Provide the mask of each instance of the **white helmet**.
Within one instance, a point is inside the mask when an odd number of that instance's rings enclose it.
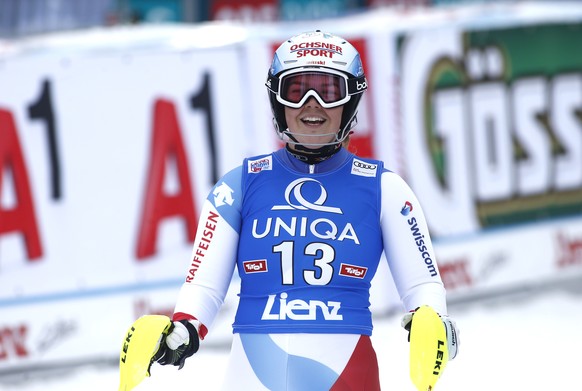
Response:
[[[368,87],[359,53],[349,42],[338,36],[317,30],[297,35],[282,43],[275,53],[266,82],[276,130],[281,139],[294,144],[296,149],[325,156],[332,154],[355,126],[357,110],[362,94]],[[300,108],[310,97],[314,97],[322,107],[329,108],[344,105],[340,127],[333,142],[323,144],[307,144],[301,145],[289,130],[285,119],[284,106]],[[301,88],[288,88],[292,83],[300,79]],[[304,146],[318,147],[318,149],[309,149]]]

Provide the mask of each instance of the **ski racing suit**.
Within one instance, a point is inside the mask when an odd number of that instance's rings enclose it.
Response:
[[[384,252],[404,307],[408,312],[422,305],[429,305],[442,315],[447,313],[445,294],[424,214],[416,196],[400,176],[384,168],[381,161],[359,158],[343,148],[326,160],[316,164],[304,163],[283,148],[270,154],[245,159],[242,165],[225,174],[211,190],[202,208],[191,261],[175,307],[174,320],[195,318],[202,324],[199,335],[203,338],[222,305],[236,268],[240,277],[239,302],[233,326],[234,335],[223,390],[311,391],[316,390],[380,390],[377,358],[370,338],[373,328],[370,307],[370,284]]]

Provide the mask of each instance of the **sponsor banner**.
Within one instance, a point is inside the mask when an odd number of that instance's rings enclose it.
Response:
[[[5,300],[0,302],[0,375],[9,373],[16,368],[32,368],[44,365],[68,365],[118,357],[127,331],[134,321],[143,315],[156,314],[172,316],[181,281],[165,281],[153,286],[136,286],[131,289],[103,289],[65,295],[47,295],[41,298],[24,300]],[[206,347],[229,347],[232,335],[231,326],[237,299],[233,291],[228,297],[204,342]]]
[[[102,358],[112,358],[119,354],[125,334],[135,319],[144,314],[154,313],[171,314],[177,291],[175,285],[173,288],[149,290],[141,293],[103,292],[88,292],[85,296],[81,295],[55,298],[50,296],[34,302],[24,302],[20,305],[17,299],[9,306],[3,303],[2,311],[3,315],[0,320],[0,373],[5,373],[16,367],[33,367],[44,363],[59,364],[71,364],[73,359],[77,362]]]
[[[186,267],[197,227],[199,205],[219,176],[239,164],[248,153],[247,138],[241,136],[240,125],[244,120],[240,76],[217,64],[235,63],[240,56],[239,48],[235,46],[174,52],[165,46],[149,51],[78,52],[69,44],[58,50],[5,57],[0,75],[0,173],[0,253],[0,298],[43,294],[179,277]]]
[[[450,299],[456,299],[489,294],[502,291],[513,291],[527,287],[556,282],[566,279],[582,278],[582,221],[578,219],[564,219],[558,221],[495,231],[461,240],[440,241],[436,243],[435,248],[439,261],[439,269]]]
[[[23,44],[2,57],[0,71],[0,293],[0,317],[4,350],[0,349],[0,369],[17,365],[47,363],[54,360],[116,355],[118,332],[112,330],[129,325],[135,311],[122,300],[103,297],[102,292],[117,292],[121,298],[125,292],[157,287],[171,280],[176,287],[183,281],[191,258],[200,205],[217,179],[248,156],[250,139],[242,136],[241,124],[245,122],[241,77],[225,64],[235,64],[240,57],[240,47],[234,44],[205,48],[179,49],[181,39],[192,38],[193,30],[173,32],[172,39],[144,43],[141,29],[128,31],[121,29],[104,33],[98,40],[91,31],[65,39],[39,38],[32,49]],[[55,337],[82,343],[61,343],[48,350],[42,336],[44,327],[54,329]],[[176,294],[165,305],[171,313]],[[72,346],[86,346],[81,353]]]
[[[0,279],[0,370],[58,360],[116,356],[126,327],[141,313],[171,313],[178,288],[194,258],[192,251],[200,205],[217,179],[248,156],[270,153],[281,145],[275,134],[264,82],[274,48],[291,33],[312,29],[310,22],[269,28],[213,26],[124,28],[34,39],[26,42],[2,42],[0,65]],[[536,23],[526,26],[507,13],[501,26],[489,27],[489,19],[474,18],[475,29],[446,13],[427,20],[423,17],[380,14],[320,22],[320,28],[350,39],[362,55],[370,88],[361,103],[350,148],[360,156],[385,160],[386,166],[404,176],[419,196],[433,235],[441,274],[453,298],[577,274],[581,267],[581,219],[564,217],[582,212],[582,132],[579,117],[582,100],[582,59],[576,48],[582,29],[569,15],[554,12],[550,25],[539,12]],[[376,311],[398,308],[399,300],[384,259],[373,282],[371,304]],[[224,334],[228,340],[234,306],[227,300]],[[345,263],[341,268],[343,274],[359,279],[365,272]],[[259,258],[246,265],[246,272],[263,272],[266,267]],[[363,163],[353,167],[361,175],[371,175],[375,168]],[[269,169],[267,161],[256,161],[248,170]],[[221,202],[228,202],[228,189],[221,189]],[[87,346],[82,352],[73,346]]]
[[[582,124],[578,115],[582,101],[582,56],[577,48],[582,36],[582,24],[578,22],[551,22],[532,25],[515,24],[502,27],[474,29],[458,25],[415,31],[401,35],[398,56],[401,82],[400,101],[402,108],[401,146],[405,153],[406,176],[424,205],[433,234],[439,237],[472,233],[513,224],[529,223],[582,213]]]
[[[279,18],[278,1],[274,0],[212,0],[210,7],[210,20],[231,21],[254,22],[271,22],[275,21]]]

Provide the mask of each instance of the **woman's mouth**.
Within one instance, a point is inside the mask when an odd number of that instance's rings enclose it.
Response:
[[[323,124],[326,120],[324,118],[315,116],[309,116],[301,119],[301,121],[305,124],[310,126],[314,126]]]

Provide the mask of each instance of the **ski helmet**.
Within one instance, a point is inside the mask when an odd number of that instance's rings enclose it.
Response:
[[[269,71],[266,83],[276,132],[282,140],[295,144],[296,148],[313,153],[328,155],[332,153],[342,141],[346,139],[356,122],[357,109],[363,93],[368,87],[359,53],[348,41],[338,36],[316,30],[294,36],[282,43],[276,51]],[[284,107],[299,108],[311,97],[315,98],[323,108],[343,106],[341,123],[333,141],[325,144],[305,144],[320,149],[309,149],[299,143],[287,126]],[[288,88],[293,85],[300,85],[300,88]]]

